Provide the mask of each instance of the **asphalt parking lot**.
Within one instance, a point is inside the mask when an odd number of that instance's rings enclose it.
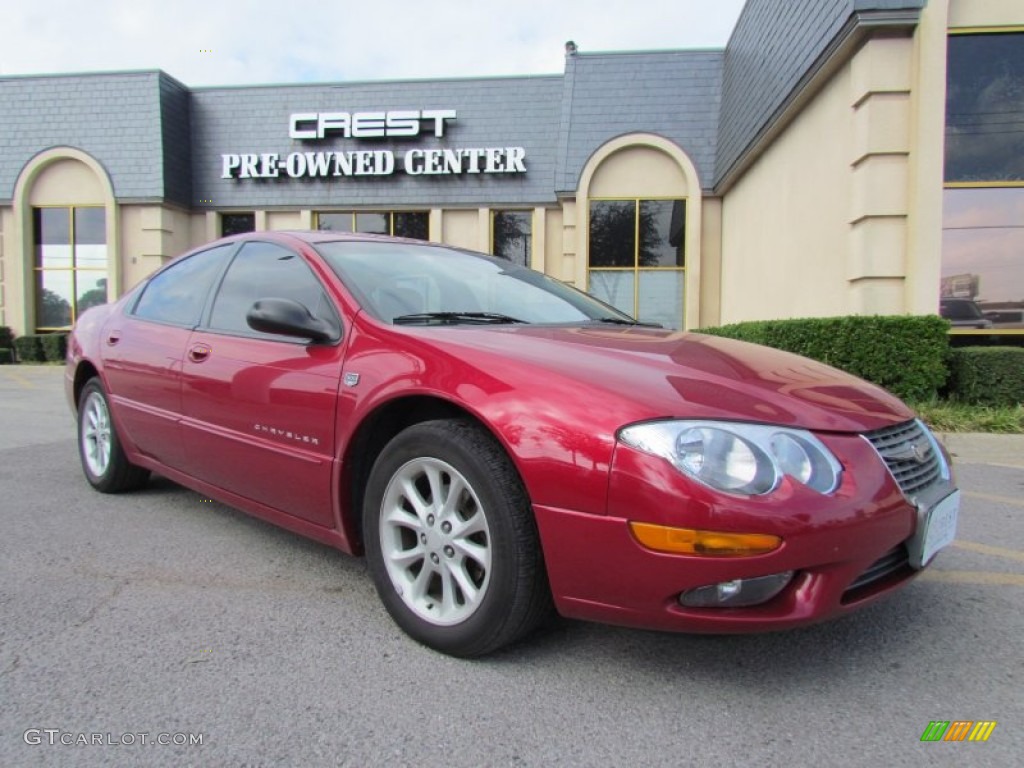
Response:
[[[957,540],[916,583],[886,601],[837,622],[782,634],[732,637],[680,636],[561,621],[531,641],[491,658],[469,662],[447,658],[414,644],[393,625],[378,602],[363,563],[209,501],[160,478],[140,493],[107,497],[91,491],[81,474],[59,367],[0,366],[0,765],[288,766],[351,765],[541,766],[552,765],[916,766],[921,765],[1018,766],[1024,742],[1024,439],[950,437],[964,498]],[[934,721],[996,721],[987,742],[921,742],[922,733]]]

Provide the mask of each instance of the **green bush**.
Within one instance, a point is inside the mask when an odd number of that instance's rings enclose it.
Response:
[[[950,350],[949,366],[950,375],[945,394],[952,400],[968,404],[992,406],[1011,406],[1024,403],[1024,347],[980,346],[976,347],[964,347]]]
[[[748,322],[699,330],[703,333],[738,339],[788,351],[820,361],[877,384],[903,399],[928,400],[935,397],[947,378],[948,335],[949,323],[936,315],[922,316],[853,316]]]
[[[12,348],[4,347],[0,347],[0,364],[9,364],[14,362],[14,352]]]
[[[0,326],[0,348],[12,349],[14,346],[14,335],[12,330],[6,326]]]
[[[41,343],[44,357],[47,362],[63,362],[66,356],[68,333],[49,333],[41,336]]]
[[[27,335],[16,338],[14,342],[18,358],[22,362],[41,362],[45,360],[41,337],[37,335]]]

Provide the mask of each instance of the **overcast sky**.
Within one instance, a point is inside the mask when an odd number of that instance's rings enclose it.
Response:
[[[564,71],[564,42],[574,39],[581,52],[725,47],[744,0],[414,0],[300,2],[290,0],[0,0],[0,75],[160,68],[190,86],[541,74],[558,74]]]

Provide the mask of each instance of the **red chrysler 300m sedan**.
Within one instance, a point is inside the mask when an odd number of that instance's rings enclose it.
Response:
[[[810,360],[741,342],[647,326],[556,280],[493,257],[424,242],[324,233],[252,233],[214,242],[167,264],[118,301],[83,313],[70,341],[65,385],[79,422],[78,440],[85,477],[99,492],[138,488],[152,472],[350,554],[364,554],[385,608],[410,636],[438,650],[460,656],[482,655],[526,635],[550,614],[649,628],[695,632],[746,632],[798,626],[848,612],[909,581],[954,536],[959,500],[946,454],[925,426],[897,399],[870,384]]]

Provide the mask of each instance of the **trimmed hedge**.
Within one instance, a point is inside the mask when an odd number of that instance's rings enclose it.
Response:
[[[979,346],[975,347],[964,347],[950,350],[949,364],[950,375],[945,394],[952,400],[974,405],[1001,406],[1011,406],[1024,403],[1024,348],[1001,346]]]
[[[6,326],[0,326],[0,364],[10,364],[15,362],[14,335],[12,330]]]
[[[14,343],[19,361],[24,362],[44,362],[45,356],[40,335],[24,335],[15,339]]]
[[[747,341],[799,354],[830,365],[877,384],[905,400],[928,400],[934,398],[947,379],[948,333],[950,323],[936,315],[922,316],[854,316],[747,322],[701,330],[698,332]]]
[[[66,356],[69,333],[61,333],[52,333],[21,336],[14,340],[14,346],[17,351],[17,357],[20,362],[63,362]]]
[[[41,344],[45,360],[49,362],[63,362],[66,358],[68,333],[49,333],[41,336]]]

